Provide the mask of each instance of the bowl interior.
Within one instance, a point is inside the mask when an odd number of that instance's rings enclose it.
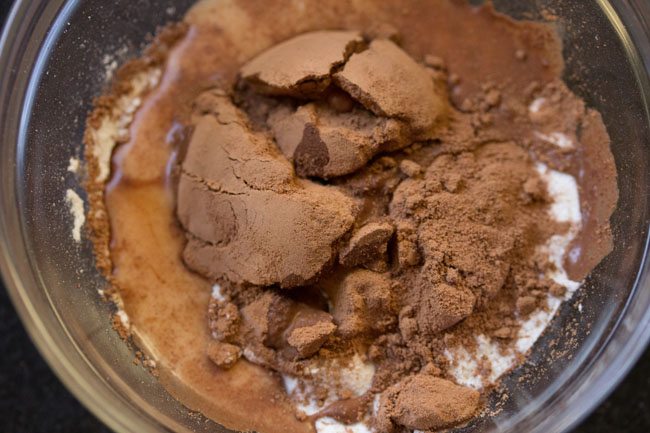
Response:
[[[194,0],[115,1],[110,3],[100,0],[68,1],[22,2],[14,12],[22,21],[12,23],[5,38],[3,68],[13,68],[2,88],[2,187],[4,274],[21,315],[43,353],[72,390],[111,427],[121,431],[220,431],[221,427],[189,412],[167,394],[151,375],[133,363],[133,349],[126,346],[112,329],[109,318],[111,306],[101,301],[97,291],[107,284],[95,268],[91,244],[85,237],[79,245],[70,238],[71,217],[64,200],[68,187],[84,196],[79,177],[67,171],[69,158],[82,156],[82,137],[91,102],[106,86],[107,64],[139,55],[147,36],[167,22],[181,17]],[[601,112],[611,138],[619,176],[620,201],[612,219],[616,249],[596,268],[572,300],[564,304],[546,334],[538,341],[528,362],[504,380],[509,398],[502,412],[492,419],[478,420],[463,431],[559,431],[571,425],[600,400],[636,358],[648,339],[648,295],[645,268],[650,189],[650,133],[647,114],[647,73],[640,59],[648,49],[634,44],[644,30],[635,22],[628,2],[590,2],[495,0],[496,8],[516,17],[539,18],[541,10],[552,10],[559,18],[558,27],[564,41],[567,64],[565,79],[573,90]]]

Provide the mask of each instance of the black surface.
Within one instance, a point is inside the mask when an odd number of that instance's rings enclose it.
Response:
[[[9,300],[4,288],[0,285],[0,417],[0,433],[78,433],[110,432],[68,392],[54,375],[38,353],[26,334]],[[574,433],[610,433],[614,432],[639,433],[650,432],[650,377],[647,373],[650,368],[650,349],[644,356],[621,385],[616,390]],[[0,22],[4,21],[12,1],[0,0]]]

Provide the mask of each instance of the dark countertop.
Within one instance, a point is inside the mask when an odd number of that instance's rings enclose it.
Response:
[[[108,429],[84,408],[65,388],[51,371],[31,342],[13,308],[4,287],[0,283],[0,354],[0,403],[0,433],[111,433]],[[624,381],[604,403],[585,421],[573,433],[612,433],[616,432],[637,433],[650,433],[650,349],[645,354]],[[12,1],[0,0],[0,24],[4,21]]]

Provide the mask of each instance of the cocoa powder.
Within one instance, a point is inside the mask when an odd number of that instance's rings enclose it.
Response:
[[[452,426],[471,417],[477,411],[480,395],[477,391],[456,385],[449,381],[425,374],[417,374],[407,378],[387,389],[382,395],[375,423],[379,431],[394,432],[399,425],[409,429],[430,431],[437,430]]]
[[[293,39],[260,55],[243,68],[239,97],[231,98],[224,91],[214,90],[200,96],[195,105],[193,135],[181,167],[178,204],[179,219],[189,234],[184,256],[187,266],[221,284],[230,301],[211,301],[211,326],[216,339],[241,346],[247,360],[308,379],[304,372],[328,358],[344,359],[356,351],[370,349],[376,369],[373,391],[392,401],[394,414],[377,415],[383,431],[390,423],[416,429],[436,429],[459,423],[477,411],[478,393],[452,383],[444,350],[474,348],[476,335],[489,335],[506,345],[516,333],[518,320],[538,308],[553,282],[546,277],[551,266],[539,249],[552,235],[566,229],[551,218],[546,187],[529,152],[517,142],[517,135],[495,139],[508,132],[494,128],[490,113],[506,102],[495,86],[484,86],[484,92],[463,104],[462,112],[442,103],[436,84],[447,81],[446,68],[439,59],[430,70],[407,57],[392,41],[376,40],[339,59],[334,76],[334,59],[317,74],[311,72],[312,57],[302,57],[311,44],[334,43],[340,53],[346,36],[354,44],[357,33],[322,32]],[[267,102],[267,114],[255,110],[256,128],[269,131],[295,169],[295,175],[262,132],[254,132],[252,124],[231,99],[253,108],[257,92],[295,97],[300,100]],[[377,132],[369,132],[353,146],[353,134],[363,133],[365,126],[382,127],[392,120],[401,126],[401,144],[388,149],[384,144],[367,151]],[[393,154],[365,167],[373,153],[391,149]],[[341,178],[327,186],[317,186],[308,177]],[[425,367],[440,377],[410,376]],[[331,373],[321,387],[336,386],[336,372]],[[187,192],[186,180],[191,180],[204,192]],[[244,319],[236,332],[229,332],[237,315]],[[295,289],[289,294],[272,289],[272,285]],[[287,214],[288,199],[296,202],[296,210]],[[331,134],[348,137],[337,145]],[[336,154],[343,149],[351,154],[342,159]],[[226,314],[236,304],[241,313]],[[298,86],[315,79],[319,85]],[[223,356],[216,363],[229,367]],[[415,396],[413,386],[424,392]],[[279,277],[275,268],[286,270]],[[292,76],[285,84],[280,77]],[[322,306],[324,295],[330,306]]]
[[[372,26],[343,2],[351,20],[345,25],[340,12],[320,23],[275,28],[273,40],[291,44],[291,36],[313,28],[352,28],[350,32],[316,32],[317,46],[309,48],[309,32],[300,40],[301,50],[287,49],[275,58],[269,41],[240,45],[248,58],[237,82],[235,75],[242,62],[220,34],[196,43],[196,52],[218,42],[223,69],[197,68],[196,76],[206,78],[221,70],[225,78],[207,92],[185,91],[173,82],[168,97],[177,92],[195,103],[172,109],[187,126],[189,145],[179,153],[177,213],[187,239],[183,252],[186,265],[221,286],[223,296],[210,300],[209,323],[212,338],[202,355],[235,375],[247,361],[300,378],[299,388],[310,391],[324,408],[319,413],[351,423],[371,416],[370,403],[376,394],[384,403],[375,423],[385,430],[408,428],[441,429],[460,423],[478,413],[478,393],[457,384],[447,352],[460,347],[473,356],[480,335],[492,337],[503,351],[511,350],[523,317],[546,306],[546,295],[563,296],[566,289],[544,276],[556,268],[538,247],[567,228],[549,216],[550,198],[535,163],[576,174],[588,162],[607,180],[581,196],[582,206],[591,206],[594,195],[602,199],[584,232],[606,235],[578,273],[583,275],[608,251],[608,217],[615,202],[615,173],[602,120],[556,79],[562,66],[551,31],[542,25],[515,23],[494,15],[489,6],[470,13],[458,5],[437,4],[450,17],[463,16],[499,41],[495,48],[472,35],[459,35],[455,42],[425,36],[436,16],[390,1],[373,12],[394,24]],[[371,388],[358,397],[338,369],[360,354],[376,367]],[[120,241],[111,251],[121,261],[123,293],[130,296],[127,305],[139,302],[123,273],[132,268],[119,223],[112,228]],[[99,211],[94,221],[103,270],[110,271],[106,220]],[[136,155],[143,155],[142,138],[124,147],[128,181],[138,177]],[[103,210],[103,184],[91,182],[95,208]],[[264,24],[264,11],[254,8],[240,11]],[[188,19],[204,31],[212,28],[196,12]],[[110,202],[112,220],[120,222],[118,202]],[[478,359],[480,374],[489,376],[491,365]],[[486,55],[468,56],[480,46]],[[163,170],[154,164],[142,174]],[[523,56],[510,46],[526,46]],[[312,372],[320,368],[331,371],[324,376]],[[545,100],[537,111],[531,109],[540,98]],[[283,68],[292,74],[285,76],[275,74]],[[148,325],[134,317],[141,330]],[[427,392],[414,396],[413,387]],[[332,403],[331,389],[340,401]],[[373,78],[363,71],[378,71]],[[330,45],[328,37],[340,38]]]

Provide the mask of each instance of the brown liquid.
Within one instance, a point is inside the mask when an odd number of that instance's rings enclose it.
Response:
[[[302,1],[278,0],[228,1],[209,0],[198,3],[185,18],[191,29],[170,53],[161,85],[146,98],[131,127],[131,141],[120,147],[114,157],[113,179],[106,193],[106,204],[110,217],[112,241],[111,250],[115,279],[140,346],[159,362],[161,382],[181,402],[230,428],[266,432],[293,432],[312,431],[310,423],[297,421],[277,376],[243,360],[227,371],[219,370],[205,357],[205,347],[209,339],[206,314],[211,289],[208,282],[187,270],[180,259],[184,238],[175,218],[173,188],[167,177],[169,161],[175,151],[168,138],[179,125],[186,122],[191,102],[201,89],[216,83],[226,86],[232,84],[241,63],[265,48],[298,33],[310,30],[344,28],[365,30],[378,23],[389,23],[400,31],[403,47],[418,60],[430,53],[445,58],[451,71],[463,78],[453,98],[457,103],[477,90],[480,84],[509,77],[507,92],[520,93],[532,81],[546,82],[559,76],[562,68],[559,45],[550,27],[530,23],[520,24],[494,15],[489,8],[473,9],[461,2],[433,1],[306,0]],[[611,199],[610,195],[604,207],[589,214],[597,224],[586,223],[587,236],[597,237],[595,230],[604,214],[609,215]],[[587,179],[608,164],[597,159],[579,180],[584,192]],[[516,61],[514,54],[519,48],[527,51],[527,62]],[[609,151],[606,143],[593,152]]]

